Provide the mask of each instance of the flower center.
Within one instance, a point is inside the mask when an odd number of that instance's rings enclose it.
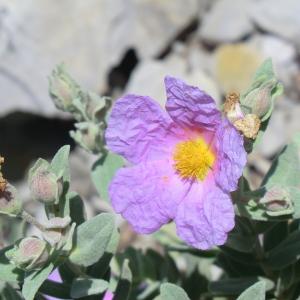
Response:
[[[174,154],[173,158],[175,162],[175,168],[182,178],[187,179],[198,179],[202,181],[204,180],[208,172],[212,167],[215,160],[215,155],[210,149],[208,144],[201,138],[197,138],[197,139],[181,142],[176,145]]]

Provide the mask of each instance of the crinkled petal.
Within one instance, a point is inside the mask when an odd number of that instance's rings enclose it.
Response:
[[[176,123],[188,128],[195,128],[213,130],[221,121],[221,113],[217,108],[214,100],[207,94],[196,87],[187,85],[186,83],[179,79],[167,76],[165,82],[167,97],[166,109],[171,117]]]
[[[105,136],[107,145],[110,150],[125,157],[129,161],[133,163],[138,163],[144,160],[154,160],[168,154],[172,151],[174,143],[179,139],[175,136],[180,133],[181,130],[162,109],[155,101],[148,97],[133,95],[126,95],[115,102],[109,121]]]
[[[169,161],[157,161],[153,162],[145,162],[132,167],[123,168],[118,171],[111,184],[109,190],[112,205],[115,211],[123,216],[133,227],[138,233],[151,233],[158,229],[164,224],[168,222],[175,217],[178,204],[182,200],[188,189],[188,184],[181,181],[179,177],[175,174],[173,169]]]
[[[194,184],[186,198],[182,201],[178,207],[178,211],[175,220],[178,235],[188,244],[196,248],[204,250],[211,248],[218,245],[222,245],[226,242],[228,233],[234,226],[234,209],[229,194],[225,193],[216,186],[211,185],[210,188],[206,188],[198,184]]]
[[[246,152],[244,148],[243,138],[242,136],[227,119],[224,119],[218,129],[216,133],[215,140],[215,145],[217,153],[217,159],[216,166],[214,169],[214,173],[215,179],[218,185],[225,191],[231,192],[237,189],[238,180],[241,176],[244,168],[246,164],[247,157]]]

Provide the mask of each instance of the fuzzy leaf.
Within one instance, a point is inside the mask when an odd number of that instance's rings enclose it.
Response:
[[[70,253],[69,259],[74,263],[78,265],[85,266],[89,266],[97,262],[104,254],[107,250],[109,246],[112,239],[116,241],[116,237],[118,234],[113,214],[103,213],[79,225],[75,231],[74,244],[74,250]]]
[[[277,270],[279,270],[297,261],[299,257],[300,253],[300,231],[297,231],[293,232],[284,240],[276,247],[269,252],[267,256],[266,262],[270,268]]]
[[[84,278],[79,278],[75,280],[74,280],[71,286],[71,297],[75,299],[92,295],[95,295],[100,294],[104,292],[108,289],[108,282],[100,279]]]
[[[117,170],[122,167],[124,163],[123,159],[119,156],[113,153],[109,152],[102,158],[96,161],[92,168],[92,180],[98,192],[104,200],[108,202],[109,200],[108,188],[111,181]]]
[[[258,282],[253,285],[245,290],[237,299],[238,300],[254,300],[252,299],[259,300],[265,300],[265,283],[261,281],[259,282]]]
[[[68,181],[70,180],[69,161],[70,145],[65,145],[59,149],[53,158],[51,162],[51,166],[55,174],[59,177],[63,176],[64,181]]]
[[[17,268],[12,264],[9,261],[5,255],[5,252],[12,248],[12,246],[10,246],[0,250],[0,280],[10,282],[18,282],[22,281],[24,276],[24,272],[21,269]]]
[[[279,221],[286,220],[292,217],[295,218],[300,218],[300,163],[299,149],[300,151],[300,133],[294,137],[291,143],[284,147],[284,148],[277,156],[274,160],[262,183],[261,189],[251,192],[247,192],[243,195],[247,197],[247,203],[241,201],[237,201],[237,204],[240,214],[254,220],[265,221],[271,220],[273,221],[277,220]],[[286,211],[282,210],[277,213],[268,214],[264,206],[258,204],[258,200],[264,197],[267,191],[275,187],[284,187],[289,195],[289,198],[292,203],[292,207],[287,207]]]
[[[190,300],[190,299],[184,290],[178,286],[177,286],[174,284],[169,283],[165,283],[161,285],[160,290],[160,295],[154,300]]]
[[[34,271],[27,273],[24,282],[22,290],[22,293],[25,299],[26,300],[33,300],[36,294],[43,283],[48,277],[54,268],[54,264],[50,262],[47,266],[42,269],[38,271]]]
[[[274,283],[270,280],[265,278],[251,277],[245,277],[243,278],[236,278],[224,279],[217,281],[211,282],[209,286],[209,288],[213,293],[213,294],[221,296],[236,296],[240,294],[246,289],[247,289],[257,282],[263,282],[264,286],[265,286],[265,290],[270,290],[274,288]],[[255,299],[257,298],[252,298]]]

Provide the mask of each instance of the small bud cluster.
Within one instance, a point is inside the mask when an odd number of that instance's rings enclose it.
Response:
[[[262,124],[264,122],[269,118],[272,112],[274,97],[278,95],[282,92],[282,87],[278,82],[272,70],[272,64],[270,60],[267,60],[262,66],[260,71],[258,71],[249,90],[240,97],[237,93],[231,93],[227,95],[224,107],[224,112],[229,120],[247,139],[252,140],[256,139]],[[263,72],[266,68],[270,72]]]
[[[93,153],[102,153],[103,151],[104,130],[106,126],[105,117],[107,112],[110,107],[111,101],[109,97],[101,97],[94,93],[86,92],[82,91],[78,84],[69,76],[62,65],[59,65],[52,73],[49,79],[50,83],[50,94],[55,104],[60,110],[71,113],[77,121],[75,125],[75,130],[70,132],[71,137],[83,148]]]

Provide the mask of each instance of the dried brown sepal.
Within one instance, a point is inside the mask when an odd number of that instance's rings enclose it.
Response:
[[[258,116],[254,114],[247,114],[244,118],[236,120],[233,124],[245,137],[251,139],[255,139],[257,136],[258,132],[260,128],[261,122]]]
[[[226,95],[226,97],[224,105],[224,112],[227,113],[235,109],[236,104],[240,102],[240,97],[239,93],[235,92],[231,92]]]
[[[4,178],[2,173],[0,171],[0,192],[3,192],[5,189],[7,185],[7,180]],[[0,156],[0,169],[1,171],[1,166],[4,162],[5,161],[4,157]]]

